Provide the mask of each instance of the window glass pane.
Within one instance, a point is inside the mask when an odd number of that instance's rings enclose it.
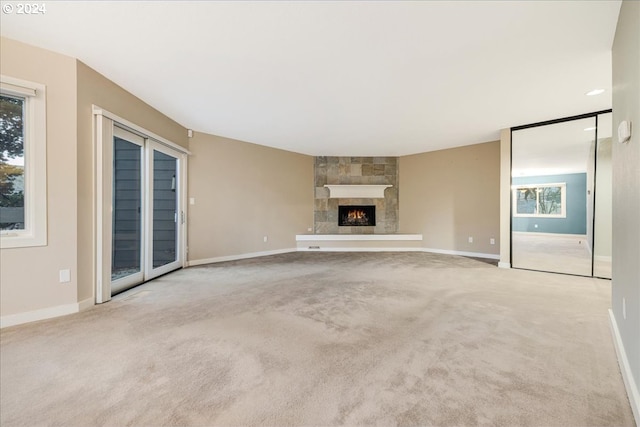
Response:
[[[558,215],[562,213],[561,208],[562,208],[561,199],[561,187],[543,187],[538,189],[537,188],[538,193],[539,209],[539,214]]]
[[[154,150],[153,175],[154,188],[153,193],[153,269],[170,263],[176,260],[177,252],[177,195],[176,191],[177,159],[158,151]]]
[[[0,95],[0,230],[25,230],[25,216],[24,212],[25,196],[24,126],[24,115],[25,99],[4,95]]]
[[[114,281],[141,271],[142,253],[141,228],[142,228],[141,209],[142,193],[141,168],[142,148],[135,144],[115,136],[114,141],[113,177],[112,252],[112,281]]]
[[[529,188],[522,188],[516,191],[517,203],[517,214],[536,214],[536,196],[535,189]]]

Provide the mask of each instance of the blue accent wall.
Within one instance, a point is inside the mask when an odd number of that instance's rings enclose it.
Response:
[[[555,183],[566,183],[566,218],[543,218],[521,217],[512,217],[512,231],[587,235],[587,213],[586,211],[587,199],[586,173],[577,173],[575,174],[556,175],[527,177],[512,177],[512,185]],[[534,227],[537,223],[538,227]]]

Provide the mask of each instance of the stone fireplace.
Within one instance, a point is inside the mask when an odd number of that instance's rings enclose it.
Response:
[[[398,232],[398,163],[396,157],[330,157],[320,156],[315,158],[315,197],[314,220],[314,234],[392,234]],[[373,208],[374,222],[365,224],[362,218],[358,219],[353,219],[361,214],[352,213],[352,219],[344,223],[341,218],[340,206],[353,207],[361,207],[365,206]],[[368,191],[356,191],[357,195],[342,194],[343,189],[334,187],[353,187],[360,189],[367,187],[381,187],[379,195],[370,195]],[[368,220],[372,214],[366,213]]]

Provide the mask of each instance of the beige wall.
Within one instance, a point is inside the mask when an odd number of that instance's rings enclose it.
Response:
[[[314,198],[313,157],[195,132],[188,146],[192,153],[189,159],[189,197],[195,199],[195,204],[188,206],[188,260],[195,261],[242,254],[296,248],[295,235],[307,233],[307,229],[313,226]],[[264,236],[268,236],[268,242],[263,241]]]
[[[47,143],[47,197],[48,245],[43,247],[0,249],[0,314],[5,316],[57,306],[77,303],[77,273],[76,208],[77,192],[76,187],[77,177],[75,168],[76,160],[76,106],[74,100],[76,96],[76,68],[75,59],[7,39],[0,38],[0,72],[5,75],[46,85]],[[71,283],[59,283],[59,273],[61,269],[71,269]]]
[[[640,333],[640,254],[640,49],[640,1],[623,1],[621,8],[612,52],[613,64],[613,126],[616,130],[620,122],[624,119],[633,123],[633,133],[630,142],[621,144],[614,140],[612,151],[613,174],[613,251],[612,309],[629,364],[630,374],[635,381],[635,395],[628,389],[636,420],[640,424]],[[623,310],[623,297],[626,303],[626,310]]]
[[[499,266],[505,268],[511,268],[511,129],[502,129],[500,133],[500,229],[500,259]]]
[[[78,254],[79,277],[78,292],[79,301],[94,297],[94,238],[93,225],[95,216],[94,209],[94,172],[92,122],[92,105],[96,105],[154,133],[186,148],[188,146],[187,129],[155,109],[81,62],[77,60],[77,138],[78,142],[77,153],[77,173],[80,178],[77,183],[78,197],[77,205],[78,213],[78,245],[81,249]]]
[[[423,247],[446,250],[472,252],[495,255],[499,254],[499,234],[500,142],[497,141],[476,145],[400,157],[399,166],[399,175],[400,233],[423,233]],[[468,236],[473,236],[473,243],[468,243]],[[488,241],[492,238],[496,239],[494,246]]]

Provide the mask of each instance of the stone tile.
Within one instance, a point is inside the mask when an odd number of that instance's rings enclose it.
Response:
[[[330,199],[320,199],[316,198],[315,200],[314,198],[314,209],[317,211],[327,211],[328,209],[328,200]]]
[[[315,211],[314,214],[314,218],[315,222],[328,222],[327,216],[327,212],[326,210],[324,211]]]
[[[383,174],[391,176],[395,176],[397,172],[397,168],[395,165],[385,164],[385,169],[384,167],[385,173]]]
[[[387,163],[387,158],[385,157],[373,157],[373,163],[376,164],[383,164],[383,165]]]
[[[337,163],[335,164],[328,164],[327,167],[327,179],[328,183],[337,182],[338,176],[339,178],[339,168]]]
[[[354,164],[362,164],[363,162],[363,157],[351,157],[350,160],[351,163]]]
[[[328,199],[329,197],[329,189],[325,187],[315,187],[315,198],[318,199]]]
[[[373,164],[373,157],[363,157],[362,159],[362,163],[365,164]]]
[[[339,157],[332,156],[328,156],[327,159],[327,164],[338,164],[339,162]]]
[[[362,164],[361,167],[361,176],[372,176],[373,174],[374,168],[372,164]]]
[[[335,232],[331,224],[327,222],[319,222],[315,224],[315,232],[318,234],[332,234]]]
[[[318,166],[326,166],[327,162],[327,156],[316,156],[315,159],[315,165]]]
[[[349,172],[350,176],[355,177],[361,177],[362,175],[362,164],[353,164],[353,162],[350,166],[350,170]]]
[[[317,187],[321,187],[327,184],[326,167],[322,172],[324,173],[316,173],[315,178],[315,186]]]
[[[374,164],[374,169],[373,171],[375,176],[384,176],[385,174],[385,168],[384,164]]]

